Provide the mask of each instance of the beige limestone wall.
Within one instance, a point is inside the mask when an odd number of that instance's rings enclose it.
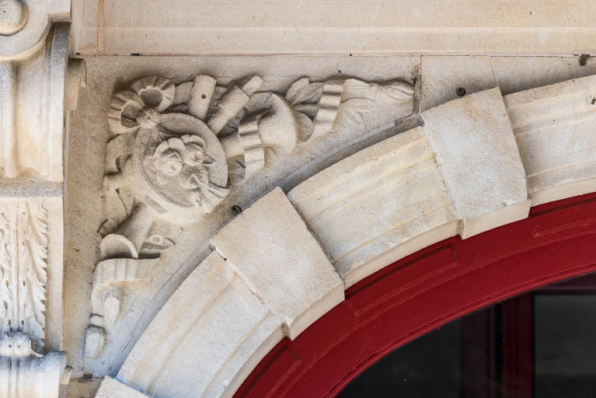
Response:
[[[275,0],[238,2],[214,0],[203,1],[173,0],[158,2],[150,0],[125,1],[117,0],[74,0],[73,22],[75,29],[75,52],[83,55],[102,54],[128,55],[134,53],[148,55],[185,54],[367,54],[394,53],[461,54],[589,54],[595,50],[596,29],[593,22],[596,17],[596,2],[576,0],[555,1],[509,0],[488,0],[447,2],[408,0],[371,0],[347,3],[342,0],[281,2]]]

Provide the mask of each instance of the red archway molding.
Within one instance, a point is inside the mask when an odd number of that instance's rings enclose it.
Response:
[[[574,276],[596,271],[596,193],[543,205],[533,208],[528,219],[496,229],[463,241],[458,236],[431,246],[384,268],[346,291],[346,300],[326,314],[293,341],[285,339],[266,355],[236,393],[235,397],[333,397],[350,381],[389,352],[438,327],[474,311],[529,290]]]

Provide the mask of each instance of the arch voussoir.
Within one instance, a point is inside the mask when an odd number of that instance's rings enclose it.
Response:
[[[344,159],[294,187],[287,195],[279,188],[268,193],[222,228],[210,241],[214,250],[191,274],[153,320],[125,362],[116,379],[107,379],[100,391],[135,391],[121,397],[137,397],[138,391],[153,397],[185,396],[185,390],[195,396],[231,396],[262,357],[285,336],[292,339],[344,299],[344,290],[389,264],[437,242],[460,234],[462,240],[528,217],[531,206],[596,191],[596,140],[594,136],[596,76],[503,96],[498,88],[469,95],[421,113],[422,125],[381,142]]]

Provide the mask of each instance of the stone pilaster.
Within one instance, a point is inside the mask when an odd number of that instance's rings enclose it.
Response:
[[[58,398],[61,386],[68,383],[70,371],[66,364],[66,354],[60,351],[62,339],[62,289],[64,221],[63,212],[63,139],[65,131],[65,107],[73,101],[65,101],[65,90],[68,54],[69,23],[70,1],[54,0],[41,2],[10,0],[0,3],[0,105],[0,301],[0,380],[0,396],[8,398]]]

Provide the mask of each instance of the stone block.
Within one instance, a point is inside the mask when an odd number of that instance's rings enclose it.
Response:
[[[472,94],[484,90],[496,87],[497,83],[494,75],[489,57],[485,56],[421,56],[421,95],[420,106],[423,111],[458,98],[459,96]]]
[[[529,194],[532,200],[532,205],[536,205],[596,191],[596,75],[512,94],[505,96],[505,101],[527,175]]]
[[[305,181],[290,192],[289,196],[314,232],[348,287],[391,263],[431,244],[457,234],[458,228],[458,217],[422,129],[418,127],[388,139],[348,157]]]
[[[102,383],[100,388],[97,393],[96,398],[147,398],[147,396],[125,384],[121,382],[116,379],[106,376]]]
[[[491,62],[497,81],[502,93],[505,95],[544,86],[558,83],[591,75],[596,73],[596,58],[587,58],[585,65],[581,65],[579,61],[579,57],[547,57],[537,56],[535,57],[491,57]]]
[[[231,264],[213,251],[187,278],[156,316],[135,346],[118,374],[118,378],[153,397],[192,396],[218,397],[233,393],[252,369],[269,350],[283,338],[281,319],[246,285],[243,278]]]
[[[262,299],[266,303],[283,319],[288,337],[293,339],[318,318],[344,299],[344,285],[323,251],[304,223],[302,219],[281,189],[277,188],[260,199],[233,220],[211,239],[211,243],[221,255],[237,268],[239,273]]]
[[[528,217],[530,202],[527,198],[526,178],[522,162],[500,90],[496,88],[467,96],[422,113],[424,131],[428,137],[447,185],[462,218],[461,235],[464,239],[486,231]]]

